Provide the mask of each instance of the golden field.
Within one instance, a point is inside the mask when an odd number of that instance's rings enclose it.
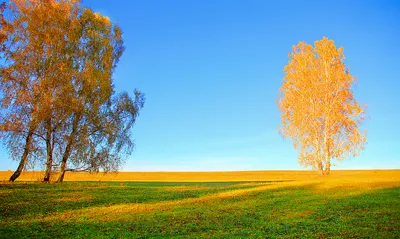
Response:
[[[329,176],[320,176],[316,171],[302,170],[271,170],[269,171],[237,171],[215,172],[128,172],[110,173],[106,174],[102,173],[70,172],[66,173],[64,181],[93,181],[116,182],[169,182],[220,182],[263,181],[300,181],[331,180],[360,181],[400,181],[400,170],[333,170]],[[21,174],[17,181],[42,181],[44,173],[37,171],[28,171]],[[7,181],[13,172],[11,171],[0,171],[0,181]],[[52,178],[56,180],[59,174],[55,173]]]

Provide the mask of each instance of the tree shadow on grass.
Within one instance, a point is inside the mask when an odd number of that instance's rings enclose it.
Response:
[[[247,188],[256,187],[258,184],[249,184],[245,182],[237,183],[233,182],[223,183],[168,183],[164,184],[160,183],[109,183],[81,182],[77,183],[72,182],[61,184],[44,184],[40,183],[18,184],[9,184],[1,185],[0,190],[0,220],[5,221],[26,220],[42,218],[68,211],[80,210],[84,209],[100,207],[107,207],[115,205],[127,204],[154,203],[166,201],[181,200],[191,198],[195,198],[214,193],[230,190],[237,188]],[[174,190],[182,185],[185,187]],[[172,190],[165,190],[169,186]]]
[[[9,238],[115,238],[186,237],[197,237],[240,238],[246,237],[319,238],[398,238],[400,234],[400,187],[394,187],[370,191],[355,196],[351,193],[347,195],[334,190],[318,190],[319,185],[313,184],[304,187],[288,188],[281,188],[269,190],[253,191],[238,196],[176,205],[167,209],[117,215],[113,220],[105,220],[101,217],[91,218],[82,217],[75,220],[57,220],[0,224],[0,237]]]

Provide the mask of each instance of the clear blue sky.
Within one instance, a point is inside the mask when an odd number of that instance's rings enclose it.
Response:
[[[145,93],[147,100],[132,133],[137,147],[124,166],[122,171],[188,171],[301,169],[297,161],[297,153],[293,148],[290,140],[283,140],[276,130],[281,119],[276,102],[283,75],[283,68],[288,62],[287,54],[291,51],[291,47],[301,41],[311,43],[325,36],[335,41],[337,47],[343,46],[345,50],[346,64],[354,75],[358,77],[359,83],[355,88],[356,99],[361,103],[368,104],[367,112],[368,118],[363,127],[368,130],[368,144],[364,152],[358,157],[344,161],[333,169],[349,169],[400,168],[400,106],[400,81],[399,77],[400,63],[400,5],[398,1],[257,1],[211,0],[127,1],[85,0],[84,4],[116,21],[123,28],[126,50],[115,73],[116,91],[139,89]],[[4,148],[0,148],[0,170],[15,169],[17,164],[9,159]]]

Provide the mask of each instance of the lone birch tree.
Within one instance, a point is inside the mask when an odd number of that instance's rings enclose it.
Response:
[[[359,130],[365,116],[364,106],[360,105],[355,99],[352,91],[356,78],[350,74],[349,70],[344,63],[343,47],[336,48],[333,40],[323,37],[323,39],[315,42],[314,47],[301,41],[289,54],[289,63],[284,68],[284,76],[278,99],[278,103],[281,114],[282,125],[280,125],[280,133],[284,138],[291,137],[295,149],[299,150],[299,164],[305,167],[310,166],[324,175],[330,174],[331,160],[341,161],[349,156],[357,156],[366,144],[366,133]]]

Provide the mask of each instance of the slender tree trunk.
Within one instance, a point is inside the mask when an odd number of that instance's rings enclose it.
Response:
[[[318,164],[318,170],[322,176],[323,175],[324,175],[323,165],[322,161],[319,161]]]
[[[326,151],[325,166],[325,175],[329,175],[330,173],[330,151],[328,145],[326,147]]]
[[[32,140],[33,133],[35,129],[32,122],[31,121],[31,125],[29,128],[28,135],[27,133],[26,139],[23,155],[22,154],[21,160],[17,169],[10,178],[9,181],[12,182],[13,182],[19,177],[23,170],[26,164],[30,151]]]
[[[331,174],[330,173],[330,159],[327,159],[326,166],[325,165],[325,170],[324,174],[327,175]]]
[[[53,161],[53,157],[52,153],[53,153],[51,138],[51,131],[52,129],[51,124],[51,120],[47,120],[46,124],[47,124],[46,140],[47,158],[46,165],[46,169],[44,178],[44,182],[49,182],[51,177],[51,173]]]
[[[317,156],[317,160],[316,165],[317,169],[321,175],[324,175],[323,165],[323,161],[321,155],[321,147],[320,142],[317,138],[315,141],[315,144],[317,148],[317,153],[316,151]]]
[[[323,138],[324,153],[325,159],[324,157],[325,164],[324,175],[329,175],[330,171],[330,155],[329,151],[328,138],[330,126],[330,109],[329,109],[332,103],[329,99],[329,95],[333,94],[332,93],[329,89],[330,89],[329,84],[329,80],[330,76],[328,70],[328,65],[329,63],[325,60],[324,59],[325,75],[325,98],[324,102],[325,106],[325,112],[324,133],[324,140]]]
[[[330,171],[330,152],[328,142],[328,131],[329,127],[328,126],[329,122],[329,118],[330,117],[326,116],[324,126],[324,138],[323,142],[324,146],[324,158],[325,164],[324,175],[329,175]]]
[[[67,145],[65,150],[63,156],[60,169],[60,175],[57,181],[58,183],[62,183],[64,178],[67,161],[71,153],[72,148],[75,141],[76,132],[77,130],[78,124],[80,120],[81,116],[80,114],[76,115],[75,116],[72,129],[72,130],[68,139]]]
[[[64,154],[63,159],[60,169],[60,173],[59,177],[57,181],[57,183],[62,183],[64,179],[66,164],[67,160],[64,160],[64,156],[65,156]]]

